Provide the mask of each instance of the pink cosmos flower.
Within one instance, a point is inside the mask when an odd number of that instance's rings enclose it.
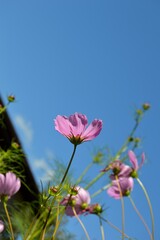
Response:
[[[123,196],[128,196],[132,190],[134,185],[134,182],[132,177],[122,177],[124,178],[120,178],[116,180],[113,180],[112,183],[111,187],[108,188],[107,193],[112,197],[116,199],[120,199]]]
[[[4,223],[1,219],[0,222],[0,233],[4,231]]]
[[[91,140],[98,136],[102,128],[102,120],[95,119],[87,128],[88,121],[86,116],[82,114],[78,113],[75,113],[75,114],[68,116],[70,117],[62,116],[58,115],[54,121],[55,125],[55,129],[63,135],[67,137],[73,144],[77,145],[83,142]]]
[[[132,168],[129,166],[123,163],[119,160],[116,160],[112,162],[109,166],[110,170],[111,168],[113,172],[110,176],[111,179],[114,180],[116,179],[115,175],[116,176],[119,178],[130,177],[130,173],[132,172]]]
[[[61,205],[66,206],[66,210],[65,211],[66,215],[71,216],[75,216],[74,212],[73,211],[73,206],[75,210],[77,215],[83,214],[88,206],[89,203],[90,205],[90,201],[91,201],[89,192],[82,188],[78,186],[73,189],[77,191],[77,193],[76,195],[72,195],[68,194],[61,202]]]
[[[0,199],[5,196],[7,196],[9,198],[13,195],[18,191],[19,191],[20,187],[21,187],[21,183],[19,178],[17,178],[15,174],[11,172],[7,172],[4,176],[4,174],[0,174]]]

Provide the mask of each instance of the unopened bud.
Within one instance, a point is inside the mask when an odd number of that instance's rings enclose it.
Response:
[[[83,203],[81,206],[81,207],[83,210],[87,208],[88,206],[88,204],[87,203]]]
[[[53,186],[51,187],[50,187],[48,191],[51,196],[55,196],[56,195],[58,191],[58,187]]]
[[[15,100],[15,96],[11,95],[10,95],[7,97],[9,102],[14,102]]]
[[[135,139],[133,137],[129,137],[128,140],[130,142],[131,142]]]
[[[70,206],[74,207],[76,204],[76,200],[74,199],[70,199],[68,203]]]
[[[13,141],[11,145],[13,149],[19,149],[20,147],[20,145],[18,143],[14,142]]]
[[[137,143],[138,143],[142,140],[141,139],[137,137],[138,138],[134,138],[134,142]]]
[[[102,208],[100,204],[95,204],[94,208],[93,209],[93,213],[98,214],[102,213],[103,209],[102,211]]]
[[[130,190],[127,190],[124,194],[123,192],[123,196],[127,196],[126,197],[130,195]]]
[[[142,115],[143,113],[143,111],[141,109],[137,109],[136,111],[137,115]]]
[[[145,109],[145,111],[149,109],[150,109],[151,105],[148,103],[144,103],[142,106],[144,111]]]

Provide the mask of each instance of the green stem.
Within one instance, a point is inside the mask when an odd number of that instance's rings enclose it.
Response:
[[[91,195],[91,199],[92,198],[96,196],[102,192],[103,191],[107,189],[112,185],[110,184],[109,184],[105,186],[100,189]]]
[[[72,209],[76,218],[80,224],[82,228],[83,229],[87,239],[90,240],[90,238],[86,229],[84,225],[78,216],[76,212],[74,207],[72,207]]]
[[[56,218],[55,223],[55,227],[51,240],[54,240],[59,226],[62,219],[63,215],[60,217],[60,221],[59,218],[59,211],[60,213],[59,208],[59,202],[57,206]]]
[[[130,142],[129,139],[133,137],[134,134],[137,129],[140,122],[140,120],[138,119],[136,119],[136,122],[132,130],[127,139],[124,143],[120,149],[117,153],[115,157],[114,156],[114,160],[119,158],[122,152],[124,152],[126,150],[127,146]]]
[[[59,186],[59,190],[60,188],[64,182],[65,180],[71,165],[73,159],[75,154],[77,145],[74,145],[73,153],[72,154],[69,162],[67,168],[63,177]]]
[[[136,178],[144,193],[148,203],[151,217],[152,227],[152,240],[154,240],[154,217],[153,213],[152,206],[150,199],[146,190],[143,184],[140,180],[139,178]]]
[[[69,162],[63,177],[58,187],[58,189],[57,193],[59,193],[59,191],[60,191],[63,184],[66,178],[72,162],[75,154],[77,145],[74,145],[74,148]],[[51,204],[50,205],[50,209],[47,216],[46,220],[43,227],[41,240],[44,240],[45,235],[48,221],[50,216],[51,210],[53,206],[55,199],[56,195],[52,200]]]
[[[102,220],[99,216],[100,226],[101,236],[102,238],[100,239],[105,240],[105,236],[102,222]]]
[[[86,189],[88,189],[97,181],[105,174],[105,172],[101,172],[97,175],[98,176],[94,178],[85,188]]]
[[[122,214],[122,240],[124,240],[124,233],[125,223],[125,219],[124,206],[124,200],[122,195],[121,200]]]
[[[8,222],[11,235],[11,239],[14,240],[14,235],[12,226],[10,217],[8,211],[7,207],[7,203],[5,202],[3,202],[4,209],[7,217]]]
[[[120,184],[118,178],[118,176],[116,176],[116,178],[118,186],[120,193],[121,206],[122,210],[122,240],[124,240],[124,234],[125,222],[125,218],[124,215],[125,217],[124,210],[124,201],[122,192]]]
[[[122,234],[122,231],[116,226],[112,223],[106,219],[105,219],[101,216],[99,216],[99,217],[113,228]],[[123,232],[124,237],[130,239],[130,237],[124,233]]]
[[[137,208],[132,198],[130,197],[132,196],[128,196],[134,209],[142,222],[144,225],[151,239],[152,240],[153,240],[152,235],[144,219]]]

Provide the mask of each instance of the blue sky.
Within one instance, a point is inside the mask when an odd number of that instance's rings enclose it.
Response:
[[[102,119],[104,124],[103,130],[99,136],[91,142],[83,144],[78,148],[72,168],[76,179],[90,160],[91,156],[96,148],[105,146],[109,147],[113,155],[120,148],[134,124],[134,112],[143,102],[149,102],[152,107],[146,114],[137,132],[137,136],[142,138],[143,142],[139,151],[145,151],[147,158],[146,162],[140,173],[140,177],[148,190],[153,206],[155,218],[156,239],[160,238],[160,233],[158,229],[158,222],[160,211],[159,202],[160,190],[159,186],[160,178],[159,171],[160,165],[159,161],[160,103],[159,91],[160,87],[160,26],[160,2],[156,0],[124,1],[126,0],[98,1],[75,1],[71,0],[57,1],[36,1],[10,1],[0,1],[0,92],[5,101],[7,94],[14,94],[17,102],[9,108],[9,112],[19,135],[37,181],[44,177],[43,168],[47,176],[52,175],[52,160],[53,156],[66,164],[72,151],[72,145],[64,138],[54,130],[53,119],[58,115],[69,115],[75,112],[80,112],[87,115],[89,122],[96,118]],[[127,203],[126,210],[127,233],[134,237],[135,231],[139,240],[149,238],[143,226]],[[120,202],[110,198],[104,193],[98,200],[108,208],[107,213],[108,219],[121,227]],[[100,234],[97,219],[91,215],[83,218],[92,240],[99,239]],[[142,193],[136,185],[133,196],[137,205],[150,224],[148,208]],[[77,236],[77,240],[85,238],[79,225],[74,219],[70,219],[69,227]],[[119,234],[106,225],[104,225],[107,239],[118,239]],[[97,175],[102,168],[98,167],[93,170],[92,175]],[[102,179],[103,185],[106,179]]]

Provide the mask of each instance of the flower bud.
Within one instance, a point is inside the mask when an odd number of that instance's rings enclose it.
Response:
[[[88,203],[82,203],[81,207],[84,211],[88,206]]]
[[[15,100],[15,96],[11,95],[10,94],[7,98],[9,102],[14,102]]]
[[[123,196],[126,197],[130,195],[131,191],[129,190],[127,190],[124,194],[123,192]]]
[[[98,214],[102,213],[103,209],[102,211],[102,208],[100,204],[95,204],[93,208],[93,212],[94,214]]]
[[[20,147],[20,145],[16,142],[12,142],[11,147],[14,149],[19,149]]]
[[[137,109],[136,111],[137,115],[141,116],[143,113],[144,112],[140,109]]]
[[[58,191],[58,187],[54,186],[53,186],[51,187],[50,187],[48,191],[51,196],[55,196],[56,195]]]
[[[133,137],[129,137],[128,140],[130,142],[134,141],[134,138]]]
[[[144,111],[148,110],[149,108],[150,110],[151,105],[148,103],[144,103],[142,106]]]
[[[76,200],[74,199],[70,199],[68,202],[69,205],[73,207],[76,205]]]
[[[134,138],[134,142],[137,143],[138,143],[142,140],[141,139],[137,137],[138,138]]]

